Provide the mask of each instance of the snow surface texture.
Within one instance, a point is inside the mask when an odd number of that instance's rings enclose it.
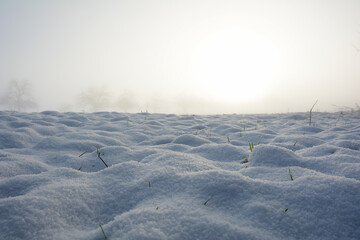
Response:
[[[308,113],[261,115],[241,115],[185,116],[141,113],[135,114],[107,113],[63,113],[49,111],[29,114],[24,113],[0,112],[0,239],[104,239],[104,233],[110,239],[319,239],[360,239],[360,114],[313,113],[314,126],[308,126]],[[255,145],[252,153],[248,143]],[[105,166],[100,156],[109,167]]]

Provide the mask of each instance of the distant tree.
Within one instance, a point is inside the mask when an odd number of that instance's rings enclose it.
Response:
[[[89,110],[93,112],[96,111],[104,110],[109,109],[110,105],[110,97],[109,93],[106,88],[107,87],[89,87],[79,95],[79,102],[81,106],[82,107],[89,108]]]
[[[359,53],[360,53],[360,48],[359,48],[355,45],[353,45],[354,49]]]
[[[38,105],[37,104],[34,100],[31,93],[31,84],[27,81],[23,81],[13,80],[11,81],[10,81],[6,92],[4,96],[1,97],[1,105],[7,106],[9,110],[21,111],[25,111],[31,109],[36,109]]]
[[[358,53],[360,53],[360,49],[359,44],[352,44],[352,45],[357,52]],[[360,30],[358,30],[359,35],[360,34]],[[359,26],[360,28],[360,25]]]
[[[129,111],[137,111],[139,107],[137,102],[132,93],[126,92],[119,96],[116,102],[115,103],[115,107],[120,111],[128,112]]]

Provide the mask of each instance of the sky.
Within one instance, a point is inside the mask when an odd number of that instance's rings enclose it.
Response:
[[[356,103],[360,104],[360,1],[356,0],[243,0],[200,1],[144,0],[114,1],[74,0],[70,1],[58,0],[0,0],[0,95],[5,97],[9,90],[9,82],[13,80],[30,83],[32,96],[39,106],[34,111],[52,110],[63,111],[111,111],[138,112],[142,111],[183,114],[268,113],[305,112],[318,100],[315,111],[337,111],[339,106],[355,107]],[[9,108],[2,103],[1,109]]]

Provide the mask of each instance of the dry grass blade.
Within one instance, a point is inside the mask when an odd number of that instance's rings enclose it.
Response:
[[[103,234],[105,239],[107,239],[107,236],[106,236],[104,231],[100,223],[99,226]]]
[[[87,151],[84,152],[79,155],[79,157],[80,157],[87,153]]]
[[[205,207],[208,202],[209,202],[211,198],[207,199],[203,204]]]
[[[317,99],[316,101],[313,105],[310,110],[310,115],[309,126],[311,126],[311,123],[312,111],[314,107],[318,101]]]
[[[97,148],[97,154],[99,159],[103,162],[106,167],[108,167],[108,166],[105,161],[101,158],[99,148]]]

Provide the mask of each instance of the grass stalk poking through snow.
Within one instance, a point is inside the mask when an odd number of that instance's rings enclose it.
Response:
[[[250,151],[253,152],[254,147],[253,143],[249,143]]]
[[[213,129],[210,128],[207,134],[207,137],[211,137],[212,135],[211,130]]]
[[[248,154],[242,162],[241,161],[242,164],[250,162],[249,161],[249,156]]]
[[[227,140],[229,144],[230,142],[231,144],[229,136],[227,136]]]
[[[292,181],[293,181],[293,177],[291,173],[290,168],[289,169],[289,174]]]
[[[103,162],[106,167],[108,167],[108,166],[102,158],[101,158],[99,149],[97,146],[97,154],[99,159]]]
[[[211,198],[207,199],[203,204],[205,207],[208,202],[209,202]]]
[[[312,111],[314,107],[318,101],[317,99],[316,101],[313,105],[310,110],[310,115],[309,126],[311,126],[312,112]]]
[[[149,179],[148,183],[148,187],[151,188],[151,183]],[[152,199],[153,205],[155,205],[154,198]],[[159,208],[159,206],[157,206],[156,209],[157,211]],[[152,191],[151,189],[150,191]]]
[[[107,236],[106,236],[104,231],[100,223],[99,226],[103,234],[105,239],[107,239]]]
[[[87,153],[87,151],[84,152],[79,155],[79,157],[80,157]],[[80,167],[79,166],[78,171],[81,171],[83,163],[82,163]]]
[[[87,153],[87,151],[84,152],[79,155],[79,157],[80,157]]]

